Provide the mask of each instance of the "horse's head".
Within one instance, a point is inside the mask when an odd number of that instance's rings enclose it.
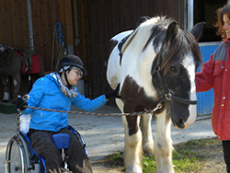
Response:
[[[201,35],[204,24],[205,23],[201,23],[195,26],[191,32],[184,31],[179,28],[177,22],[173,22],[169,24],[164,36],[165,36],[159,52],[157,54],[154,60],[151,71],[152,75],[152,82],[154,86],[157,91],[159,101],[163,103],[164,107],[167,111],[167,116],[171,117],[174,126],[181,128],[185,128],[191,124],[195,121],[197,115],[196,108],[196,97],[195,74],[197,69],[202,62],[201,53],[197,41]]]

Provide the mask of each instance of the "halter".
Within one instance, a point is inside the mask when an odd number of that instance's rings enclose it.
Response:
[[[160,72],[161,72],[161,59],[159,56],[156,61],[156,65],[157,63],[154,73],[156,72],[157,76],[158,76],[160,85],[163,89],[164,91],[163,95],[160,96],[160,100],[159,103],[161,104],[166,100],[170,101],[174,101],[184,104],[188,104],[188,105],[192,104],[193,105],[197,104],[197,100],[192,100],[184,98],[178,97],[171,93],[165,85],[164,80],[163,82],[163,78]]]

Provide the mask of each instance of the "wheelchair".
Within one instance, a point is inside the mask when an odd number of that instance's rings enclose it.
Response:
[[[5,172],[8,173],[17,173],[15,172],[22,173],[46,173],[47,171],[46,172],[45,160],[36,153],[32,148],[32,146],[29,138],[27,135],[20,131],[17,135],[13,136],[9,141],[7,145],[5,160]],[[67,149],[69,145],[69,135],[60,133],[58,134],[54,134],[53,136],[53,140],[57,148],[62,156],[62,160],[61,169],[63,173],[71,172],[68,168],[68,156],[65,155],[65,149]],[[80,142],[86,155],[87,155],[86,146],[86,144],[81,136],[73,127],[69,126],[69,129],[72,130]]]

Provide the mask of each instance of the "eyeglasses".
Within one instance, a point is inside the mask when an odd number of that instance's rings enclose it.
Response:
[[[76,68],[76,73],[81,79],[83,76],[83,72],[78,68]]]

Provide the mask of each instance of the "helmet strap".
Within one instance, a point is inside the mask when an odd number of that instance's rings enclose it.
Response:
[[[68,90],[69,88],[70,90],[71,86],[68,81],[67,76],[66,74],[67,70],[64,70],[64,76],[67,83]]]

